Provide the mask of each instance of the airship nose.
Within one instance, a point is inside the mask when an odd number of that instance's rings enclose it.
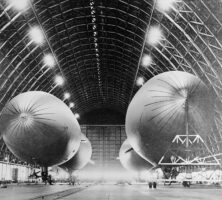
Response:
[[[20,114],[18,118],[20,120],[18,121],[24,124],[29,125],[33,123],[33,116],[29,113],[24,112]]]

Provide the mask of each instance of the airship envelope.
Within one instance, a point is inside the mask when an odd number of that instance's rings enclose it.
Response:
[[[197,77],[186,72],[176,71],[171,71],[160,74],[154,77],[144,84],[136,94],[129,105],[126,116],[126,132],[129,142],[137,153],[147,160],[155,166],[156,164],[167,150],[171,143],[171,142],[176,135],[183,135],[187,134],[187,130],[191,134],[198,134],[205,138],[211,127],[213,119],[213,99],[209,92],[209,91],[205,84]]]
[[[37,91],[31,91],[20,94],[12,99],[4,108],[1,114],[0,121],[0,125],[3,135],[3,139],[10,151],[17,157],[29,163],[38,164],[42,166],[50,166],[63,163],[70,159],[78,150],[80,143],[81,129],[75,117],[71,111],[66,105],[66,104],[56,97],[45,92]]]
[[[129,141],[125,140],[122,145],[119,152],[119,159],[123,167],[129,171],[140,173],[144,171],[150,170],[152,167],[152,165],[144,159],[137,154],[132,147],[128,142]]]
[[[72,172],[76,170],[82,169],[90,160],[92,153],[92,147],[90,142],[87,137],[83,134],[82,133],[81,138],[80,146],[77,152],[71,159],[59,166],[60,167],[65,170],[71,173]]]

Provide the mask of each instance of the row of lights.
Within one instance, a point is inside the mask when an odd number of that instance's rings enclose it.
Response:
[[[159,25],[155,25],[150,27],[147,33],[146,42],[146,44],[152,47],[155,47],[162,43],[160,42],[165,38],[162,30],[160,26]],[[180,2],[180,0],[154,0],[155,2],[155,7],[159,12],[163,13],[167,13],[169,12],[176,7],[176,3]],[[145,68],[147,68],[153,64],[154,64],[152,56],[149,54],[144,54],[141,61],[141,65]],[[138,77],[136,83],[138,86],[142,86],[143,85],[145,81],[143,77]]]
[[[32,42],[33,42],[37,45],[43,45],[44,43],[45,38],[43,32],[42,34],[42,30],[37,26],[35,26],[30,29],[28,34]],[[24,11],[29,5],[29,1],[31,0],[9,0],[9,5],[13,7],[15,9],[20,11]],[[56,64],[55,60],[52,54],[50,53],[46,54],[45,54],[43,58],[44,67],[54,68]],[[54,79],[55,83],[60,86],[64,85],[64,78],[60,75],[56,75]],[[71,95],[69,92],[65,92],[64,95],[64,99],[62,100],[66,100],[70,99]],[[76,105],[72,102],[69,103],[69,108],[72,108]],[[79,114],[77,113],[76,112],[75,116],[77,119],[80,118]]]
[[[92,25],[93,33],[93,37],[95,50],[96,60],[97,70],[99,83],[99,87],[101,88],[101,84],[100,67],[100,58],[98,44],[98,34],[96,22],[96,13],[95,4],[95,0],[90,0],[91,17],[92,22],[93,26]]]

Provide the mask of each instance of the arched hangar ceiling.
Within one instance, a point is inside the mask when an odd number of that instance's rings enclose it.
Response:
[[[0,94],[1,109],[11,98],[20,93],[31,90],[40,90],[49,92],[64,100],[64,92],[68,92],[72,95],[65,103],[75,102],[73,112],[77,112],[81,115],[96,109],[110,109],[125,113],[131,99],[139,88],[136,83],[138,77],[143,77],[145,81],[162,72],[172,70],[183,70],[194,74],[201,78],[211,89],[216,97],[215,120],[214,134],[210,138],[212,144],[216,141],[220,143],[222,136],[221,130],[222,124],[222,49],[222,2],[218,0],[178,0],[169,12],[162,12],[155,7],[158,0],[47,0],[31,0],[24,10],[19,10],[9,3],[13,0],[0,0]],[[164,36],[158,45],[152,46],[146,43],[147,33],[151,27],[157,25],[161,28]],[[44,44],[37,45],[29,38],[29,30],[37,25],[44,32]],[[55,66],[50,68],[44,64],[43,57],[48,53],[52,54],[55,61]],[[152,56],[152,63],[147,68],[141,65],[144,54]],[[54,80],[58,73],[66,80],[63,86],[57,86]]]

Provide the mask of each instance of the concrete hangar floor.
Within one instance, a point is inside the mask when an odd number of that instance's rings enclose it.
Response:
[[[53,199],[76,200],[141,200],[184,200],[182,199],[191,200],[197,200],[201,199],[206,200],[217,200],[221,199],[222,191],[220,186],[212,186],[195,185],[188,189],[178,185],[165,186],[161,185],[156,189],[148,189],[148,185],[144,184],[121,185],[113,184],[99,184],[72,186],[55,184],[57,185],[32,185],[26,186],[22,185],[18,186],[10,186],[4,189],[1,189],[0,196],[0,200],[26,200],[31,199],[36,200],[41,199],[45,199],[49,200]]]

